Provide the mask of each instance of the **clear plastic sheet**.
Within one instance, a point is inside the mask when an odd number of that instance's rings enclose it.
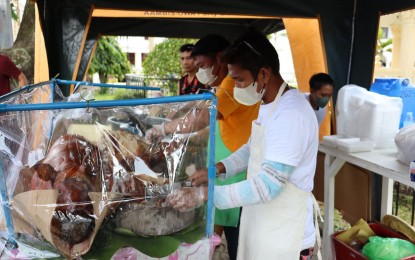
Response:
[[[3,215],[1,226],[1,242],[4,248],[1,256],[28,258],[48,258],[52,257],[109,259],[116,251],[125,246],[130,246],[151,257],[163,257],[176,251],[179,243],[193,243],[205,236],[206,210],[204,206],[189,212],[178,212],[165,203],[166,196],[174,189],[192,187],[186,178],[197,169],[207,167],[207,151],[208,135],[204,134],[208,127],[198,132],[194,129],[177,128],[177,132],[155,141],[146,140],[145,133],[154,126],[169,122],[176,117],[197,119],[194,125],[209,125],[209,118],[198,114],[209,109],[210,101],[203,100],[187,102],[132,106],[117,106],[105,108],[89,108],[8,112],[0,115],[0,158],[4,165],[5,180],[8,193],[17,249],[7,242],[6,224]],[[7,100],[15,104],[26,102],[45,103],[53,101],[54,97],[42,94],[43,100],[35,99],[36,92],[43,91],[43,87],[30,92],[30,98]],[[91,92],[85,90],[59,102],[72,102],[93,99]]]

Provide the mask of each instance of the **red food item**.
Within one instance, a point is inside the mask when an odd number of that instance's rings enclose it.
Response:
[[[31,168],[23,167],[20,171],[18,180],[17,181],[14,191],[14,195],[31,190],[31,184],[33,177],[35,173],[35,170]]]
[[[79,178],[66,178],[57,188],[59,194],[57,199],[57,203],[51,224],[51,230],[53,241],[62,240],[66,242],[71,246],[87,239],[94,229],[95,225],[92,203],[88,193],[92,188],[88,182]]]
[[[47,164],[38,164],[40,165],[36,165],[33,167],[37,173],[38,177],[44,181],[50,181],[55,179],[57,174],[57,173],[51,165]]]
[[[134,161],[137,156],[144,160],[148,164],[150,153],[150,143],[145,139],[138,136],[125,131],[111,131],[106,137],[106,142],[111,143],[111,149],[120,165],[128,172],[134,171]]]
[[[106,137],[106,142],[110,143],[111,149],[117,160],[122,167],[128,172],[134,171],[134,162],[136,157],[140,157],[153,171],[167,173],[167,163],[164,149],[165,147],[163,143],[159,142],[151,144],[145,139],[139,136],[130,133],[125,131],[111,131]]]
[[[70,247],[87,239],[92,232],[95,226],[95,220],[93,212],[93,207],[88,193],[110,189],[112,184],[112,163],[102,163],[102,158],[105,158],[105,154],[100,154],[98,148],[80,136],[74,135],[64,135],[57,139],[50,149],[45,159],[40,163],[33,167],[36,171],[32,178],[31,185],[31,189],[55,189],[59,191],[56,208],[51,223],[51,231],[53,240],[58,243],[60,241],[67,243]]]
[[[37,173],[38,172],[35,172],[31,180],[30,186],[31,190],[45,190],[52,189],[52,181],[45,181],[40,178]]]
[[[88,182],[91,187],[91,191],[95,191],[110,190],[112,183],[112,165],[111,160],[106,160],[107,156],[105,153],[100,153],[97,147],[82,137],[77,135],[64,135],[57,139],[50,149],[45,159],[33,167],[36,171],[37,177],[41,180],[46,182],[51,181],[53,186],[57,186],[67,178],[79,177]],[[36,180],[34,183],[32,180],[32,189],[44,189],[43,183]]]
[[[130,197],[134,197],[143,198],[144,200],[145,192],[145,183],[141,179],[136,176],[131,174],[132,173],[126,173],[121,176],[117,176],[117,178],[114,178],[113,192],[121,193],[125,196]]]
[[[103,192],[110,191],[120,193],[127,197],[143,200],[146,194],[146,185],[152,185],[152,181],[143,180],[130,173],[134,165],[134,160],[137,155],[145,159],[148,164],[161,168],[167,168],[162,145],[155,146],[144,142],[140,139],[134,139],[128,140],[129,135],[125,136],[120,134],[113,136],[121,139],[113,139],[110,145],[99,148],[82,137],[75,135],[64,135],[57,139],[50,148],[44,160],[31,168],[35,171],[31,180],[31,189],[54,189],[59,191],[56,208],[51,223],[51,232],[53,241],[60,245],[65,244],[71,247],[88,239],[95,227],[94,209],[88,192]],[[120,166],[126,166],[122,171],[112,172]]]

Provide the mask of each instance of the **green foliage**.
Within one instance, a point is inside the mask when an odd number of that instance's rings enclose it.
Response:
[[[179,50],[182,45],[189,43],[194,43],[196,40],[183,39],[169,38],[158,44],[155,47],[149,54],[143,63],[143,73],[147,76],[162,78],[181,75],[181,67],[179,59]]]
[[[121,89],[114,89],[110,90],[109,88],[100,88],[94,95],[94,99],[97,100],[122,100],[131,99],[144,98],[147,96],[146,95],[145,91],[141,90]],[[100,91],[103,89],[107,90],[104,92]]]
[[[14,4],[15,3],[10,3],[11,7],[11,15],[13,20],[18,21],[19,19],[16,8]]]
[[[377,46],[377,50],[378,52],[382,52],[386,51],[391,52],[392,48],[391,48],[392,43],[392,39],[386,39],[383,34],[383,30],[381,29],[378,30]]]
[[[115,100],[123,100],[130,99],[145,98],[146,96],[144,91],[142,90],[127,90],[121,89],[117,91],[116,90],[114,97]]]
[[[336,232],[346,230],[351,228],[351,227],[350,223],[349,223],[343,219],[343,213],[336,209],[334,209],[334,232]],[[319,201],[319,206],[321,215],[324,220],[324,204],[320,202]],[[321,225],[323,224],[321,223],[320,223]]]
[[[148,77],[159,78],[177,78],[181,77],[182,73],[182,69],[179,58],[179,50],[182,45],[190,43],[195,43],[196,39],[185,39],[169,38],[157,45],[155,47],[149,54],[142,64],[143,70],[144,75]],[[170,84],[168,82],[163,86],[159,86],[164,87],[175,93],[177,87],[177,83]]]
[[[152,237],[142,237],[133,233],[132,231],[125,229],[115,228],[109,223],[100,228],[99,232],[95,238],[90,250],[87,254],[83,256],[86,259],[109,259],[120,249],[124,247],[133,247],[145,255],[156,258],[163,258],[168,256],[175,252],[181,243],[184,242],[190,244],[194,244],[204,236],[205,232],[205,225],[200,221],[195,221],[192,225],[181,231],[168,235]]]
[[[397,196],[396,192],[396,188],[394,189],[393,200],[393,214],[399,217],[408,223],[411,223],[412,213],[412,199],[413,201],[412,195],[404,194],[399,194],[398,205],[396,204],[397,200],[396,196]],[[397,215],[395,211],[397,205],[398,207],[398,213]],[[401,184],[401,186],[405,186],[403,185]]]
[[[131,65],[129,62],[125,53],[123,53],[118,43],[114,37],[108,36],[104,36],[99,39],[97,47],[89,69],[88,74],[99,73],[101,82],[106,84],[109,75],[114,75],[121,82],[124,78],[125,74],[131,72]]]
[[[391,52],[392,50],[392,39],[386,39],[383,34],[383,30],[379,28],[378,33],[377,43],[376,50],[376,54],[380,57],[380,61],[383,63],[385,63],[385,58],[383,54],[386,52]]]

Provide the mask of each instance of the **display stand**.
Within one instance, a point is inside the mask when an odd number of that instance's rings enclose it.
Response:
[[[391,214],[392,207],[393,185],[393,181],[397,181],[405,185],[415,188],[415,183],[410,181],[409,170],[409,166],[397,160],[397,149],[388,149],[374,150],[370,152],[350,153],[322,144],[319,144],[319,151],[325,154],[324,167],[324,213],[323,250],[323,259],[334,259],[335,254],[333,250],[331,238],[334,228],[334,205],[335,183],[335,177],[339,171],[346,162],[368,170],[376,174],[383,176],[381,204],[381,217],[387,214]]]
[[[213,196],[215,176],[215,130],[217,101],[216,96],[211,93],[206,93],[195,95],[191,95],[167,97],[120,100],[98,101],[88,100],[85,102],[54,102],[55,98],[54,94],[55,90],[56,84],[70,84],[97,87],[104,87],[149,90],[159,90],[159,88],[131,86],[124,86],[108,84],[99,84],[88,82],[83,82],[56,80],[50,81],[28,86],[21,89],[0,97],[0,113],[4,113],[18,111],[38,111],[74,109],[87,108],[101,108],[124,107],[146,105],[151,105],[205,100],[210,102],[209,111],[210,115],[209,124],[210,129],[209,134],[209,145],[210,147],[208,155],[208,195],[206,217],[206,227],[205,232],[207,236],[195,245],[198,248],[207,246],[210,251],[206,256],[211,255],[212,251],[211,245],[217,243],[218,238],[213,235],[213,221],[214,215]],[[3,246],[10,249],[18,246],[15,235],[12,213],[10,209],[9,194],[6,187],[5,178],[7,170],[0,158],[0,190],[5,223],[8,241]],[[51,94],[45,103],[28,104],[8,103],[7,101],[20,94],[29,92],[38,87],[44,86],[47,83],[51,88]]]

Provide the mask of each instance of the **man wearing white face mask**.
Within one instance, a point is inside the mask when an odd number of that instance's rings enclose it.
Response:
[[[287,86],[280,74],[278,53],[264,35],[251,28],[233,42],[231,47],[226,50],[222,58],[228,64],[229,74],[235,81],[234,97],[242,104],[252,105],[262,101],[258,118],[252,122],[251,136],[247,143],[231,155],[216,164],[216,173],[225,173],[226,179],[247,168],[247,180],[224,186],[214,186],[214,203],[217,208],[223,209],[243,206],[242,213],[237,258],[243,260],[265,259],[292,260],[307,260],[311,259],[319,227],[313,220],[313,204],[316,211],[318,206],[312,196],[313,180],[315,172],[318,147],[318,124],[311,106],[300,92]],[[174,191],[165,201],[178,210],[185,211],[198,206],[207,198],[207,190],[204,186],[191,189],[182,189]],[[207,178],[207,168],[194,172],[191,177],[194,183],[203,183]]]
[[[216,94],[218,101],[217,111],[218,115],[215,152],[217,162],[234,152],[247,142],[250,135],[251,125],[251,121],[257,117],[259,109],[260,103],[252,106],[245,106],[235,100],[233,90],[234,92],[235,81],[228,74],[228,69],[227,64],[221,61],[222,52],[231,44],[225,38],[219,35],[207,35],[199,40],[194,46],[192,52],[192,56],[195,64],[199,69],[196,75],[199,81],[216,89]],[[221,236],[223,226],[228,246],[228,252],[230,260],[236,259],[236,255],[239,231],[239,225],[240,207],[224,210],[216,210],[215,215],[215,232]],[[190,113],[186,116],[186,120],[180,119],[175,120],[162,126],[163,134],[167,135],[180,128],[182,132],[191,129],[196,131],[208,125],[208,113]],[[246,179],[246,171],[242,171],[225,181],[217,180],[216,185],[225,185],[241,181]],[[160,135],[157,128],[146,133],[146,137],[151,138],[156,135]],[[207,122],[204,125],[200,122]],[[202,117],[207,117],[204,121]]]
[[[219,161],[227,157],[241,147],[248,140],[250,133],[250,121],[257,117],[259,108],[259,103],[254,106],[245,106],[236,101],[233,94],[235,82],[228,74],[228,69],[227,64],[222,62],[221,58],[223,50],[231,44],[220,35],[209,35],[202,38],[196,43],[192,53],[195,64],[199,69],[197,76],[202,82],[216,88],[216,93],[218,100],[218,116],[216,138],[216,161]],[[239,236],[239,227],[240,207],[222,210],[218,209],[215,210],[215,233],[221,235],[223,228],[226,238],[229,257],[230,260],[235,260],[236,256]],[[216,185],[226,185],[238,182],[246,179],[246,171],[242,171],[227,180],[216,180]]]

